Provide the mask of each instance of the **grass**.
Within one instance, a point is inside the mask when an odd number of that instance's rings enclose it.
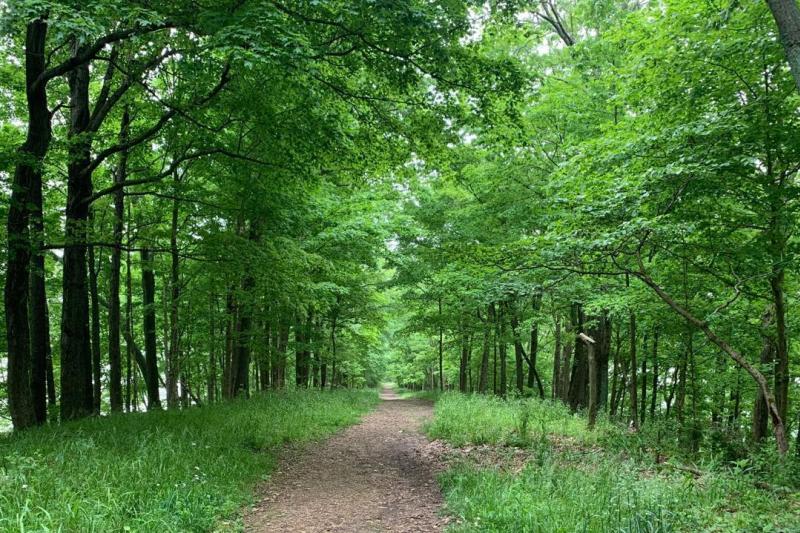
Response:
[[[710,460],[705,466],[710,468],[700,477],[655,461],[655,456],[642,439],[605,420],[600,420],[594,433],[587,430],[585,420],[557,403],[535,400],[514,400],[506,402],[488,397],[444,394],[436,404],[434,420],[427,427],[428,436],[447,441],[456,446],[480,444],[524,447],[529,451],[524,467],[519,471],[501,464],[491,467],[465,460],[452,467],[440,478],[447,502],[446,511],[457,518],[451,532],[495,531],[500,532],[670,532],[674,531],[745,532],[800,532],[800,497],[797,465],[790,461],[765,472],[758,469],[759,458],[723,466]],[[769,491],[757,487],[766,478],[771,483],[786,481],[788,485],[770,485]]]
[[[111,416],[31,430],[0,438],[0,531],[202,531],[237,528],[236,512],[249,501],[254,484],[268,475],[275,463],[276,453],[283,444],[306,442],[325,437],[339,428],[353,423],[378,401],[375,391],[300,392],[266,394],[255,398],[188,410]]]

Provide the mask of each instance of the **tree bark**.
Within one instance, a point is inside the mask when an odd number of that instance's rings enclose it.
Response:
[[[796,87],[800,92],[800,9],[797,4],[796,0],[766,0],[776,22],[789,65],[794,78]]]
[[[55,395],[50,338],[50,326],[46,290],[46,274],[45,265],[43,205],[42,176],[41,171],[31,173],[30,200],[30,213],[31,241],[33,250],[30,260],[31,265],[30,270],[29,318],[31,361],[31,390],[36,422],[41,425],[47,421],[47,404],[55,405]]]
[[[481,358],[479,377],[478,389],[481,394],[485,394],[487,392],[488,382],[488,372],[491,334],[490,311],[487,307],[487,315],[483,325],[483,340]]]
[[[27,23],[25,45],[25,68],[28,123],[26,139],[18,151],[19,156],[11,184],[11,195],[7,218],[8,259],[5,276],[4,297],[8,358],[8,394],[9,410],[14,428],[22,429],[38,423],[31,386],[31,344],[28,301],[30,288],[29,267],[30,259],[29,206],[31,185],[35,180],[41,183],[42,161],[49,147],[51,136],[50,112],[48,108],[46,86],[35,82],[46,69],[45,49],[47,34],[47,24],[42,17]],[[36,339],[42,341],[42,332],[38,330]]]
[[[438,330],[439,334],[438,343],[438,355],[439,377],[439,389],[442,393],[444,390],[443,365],[443,334],[442,311],[442,297],[438,296]]]
[[[658,388],[659,369],[658,354],[659,332],[658,326],[656,327],[653,334],[652,363],[652,384],[650,404],[650,414],[651,420],[655,418]]]
[[[636,314],[631,311],[629,319],[629,345],[630,351],[629,355],[630,359],[630,407],[629,422],[634,429],[639,429],[638,404],[637,354],[636,339]]]
[[[83,63],[70,72],[68,77],[70,92],[70,121],[68,134],[69,144],[68,148],[69,160],[67,167],[68,180],[65,219],[65,238],[66,244],[63,260],[63,292],[61,332],[61,420],[71,420],[89,415],[93,411],[92,366],[91,358],[89,298],[87,282],[87,225],[89,213],[88,200],[92,192],[91,177],[85,170],[89,167],[90,146],[87,134],[89,123],[89,87],[90,77],[88,64]],[[72,57],[80,57],[85,52],[81,46],[75,45]]]
[[[109,278],[108,340],[109,346],[109,383],[110,407],[112,412],[122,411],[122,399],[121,338],[120,331],[121,327],[120,276],[125,209],[124,204],[124,188],[119,188],[114,195],[114,209],[113,246],[111,250],[111,266]],[[123,183],[127,178],[127,150],[122,150],[117,169],[113,176],[115,183]],[[128,140],[130,116],[126,105],[121,120],[119,140],[123,145]]]
[[[155,278],[151,254],[147,247],[143,247],[140,252],[142,276],[143,310],[143,326],[145,341],[145,368],[143,372],[148,398],[148,409],[161,409],[161,405],[159,389],[159,376],[157,355],[155,292]]]
[[[179,327],[180,281],[179,271],[180,267],[180,260],[178,246],[178,223],[179,207],[177,197],[177,190],[180,179],[177,171],[174,175],[174,197],[172,203],[170,233],[170,256],[171,260],[170,279],[169,349],[167,353],[166,364],[166,379],[167,405],[170,410],[178,406],[178,379],[180,372],[180,331]]]
[[[93,391],[93,410],[94,414],[99,415],[101,411],[102,398],[101,371],[100,316],[98,286],[98,268],[95,258],[95,247],[90,245],[87,250],[88,254],[89,283],[91,306],[91,332]],[[93,218],[90,212],[90,219]]]

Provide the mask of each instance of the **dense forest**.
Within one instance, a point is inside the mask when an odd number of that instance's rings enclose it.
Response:
[[[0,131],[0,274],[4,287],[0,342],[0,428],[19,430],[129,412],[184,411],[287,389],[365,389],[390,381],[405,389],[473,393],[510,401],[535,397],[586,415],[589,425],[612,423],[693,457],[713,456],[735,461],[761,453],[800,457],[800,353],[793,341],[800,322],[793,310],[800,296],[797,232],[800,212],[800,8],[795,0],[441,0],[228,0],[212,2],[125,0],[1,0]]]

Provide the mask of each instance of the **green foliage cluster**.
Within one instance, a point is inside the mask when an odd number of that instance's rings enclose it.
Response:
[[[320,439],[354,422],[377,402],[377,394],[371,390],[343,391],[308,391],[267,393],[245,400],[224,403],[205,408],[97,418],[0,437],[0,531],[206,531],[222,528],[236,529],[237,512],[251,497],[254,484],[267,478],[283,444],[301,444]]]

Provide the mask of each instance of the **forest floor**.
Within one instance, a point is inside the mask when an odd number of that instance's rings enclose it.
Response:
[[[421,433],[421,424],[433,414],[432,402],[415,399],[402,399],[390,389],[384,389],[381,395],[382,401],[377,409],[363,418],[361,423],[350,427],[327,440],[301,450],[289,451],[267,483],[261,489],[260,500],[245,517],[245,530],[260,532],[284,531],[307,532],[429,532],[443,529],[448,520],[438,514],[443,500],[435,478],[441,467],[437,460],[427,452],[427,440]]]

